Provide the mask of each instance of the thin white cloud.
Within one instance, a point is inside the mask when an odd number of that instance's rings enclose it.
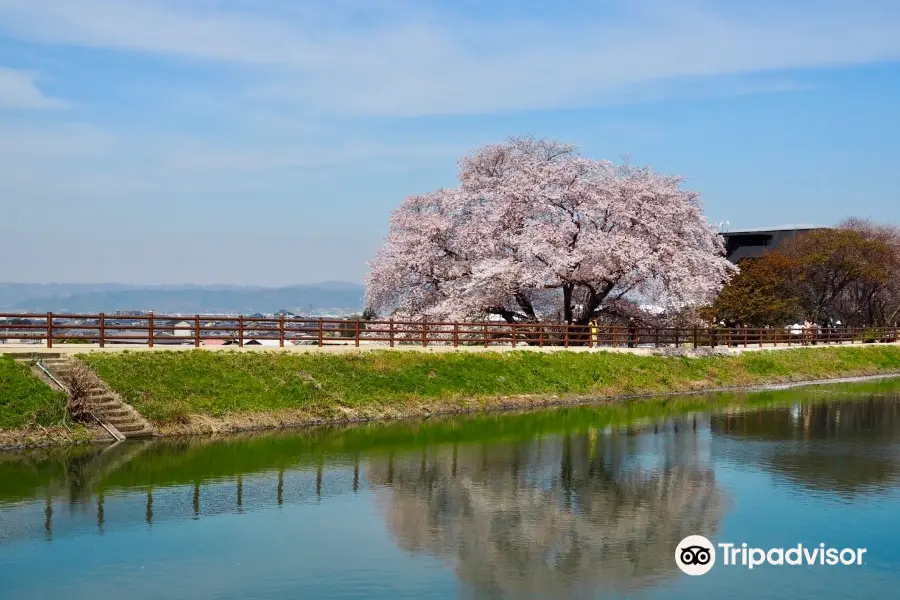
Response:
[[[10,143],[0,144],[0,159],[6,164],[35,162],[51,160],[90,160],[104,157],[114,150],[113,138],[98,127],[82,123],[29,123],[5,122],[0,119],[0,138]]]
[[[682,78],[702,78],[859,64],[900,58],[900,4],[883,0],[870,0],[863,9],[853,2],[831,0],[782,3],[766,0],[741,8],[729,0],[647,4],[610,1],[599,5],[583,1],[569,10],[560,4],[557,18],[542,22],[527,16],[487,20],[430,6],[409,4],[399,11],[395,1],[382,12],[369,8],[365,19],[353,19],[354,4],[309,2],[299,9],[294,1],[212,2],[160,0],[0,0],[0,30],[26,40],[132,51],[253,69],[253,98],[264,101],[287,102],[313,110],[373,115],[410,116],[589,106],[610,97]],[[590,7],[616,5],[619,12]]]
[[[25,109],[58,109],[67,107],[68,103],[62,100],[46,96],[39,88],[36,83],[37,76],[33,73],[26,71],[16,70],[0,66],[0,108]]]

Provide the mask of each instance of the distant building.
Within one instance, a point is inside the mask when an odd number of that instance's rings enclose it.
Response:
[[[789,225],[780,227],[749,229],[721,233],[725,241],[726,251],[726,258],[733,263],[737,263],[744,258],[756,258],[762,256],[766,251],[777,248],[788,239],[800,234],[819,229],[824,229],[824,227],[809,225]]]
[[[280,340],[272,339],[263,339],[255,338],[246,340],[243,343],[244,346],[265,346],[278,347],[281,345]],[[238,345],[240,341],[236,340],[226,340],[223,345]]]
[[[178,328],[173,331],[169,332],[160,332],[163,334],[169,334],[175,337],[191,337],[194,335],[194,331],[185,328],[193,327],[193,323],[186,321],[177,321],[172,326]]]

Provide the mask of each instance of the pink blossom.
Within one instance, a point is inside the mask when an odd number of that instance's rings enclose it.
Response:
[[[682,308],[707,302],[736,269],[724,258],[723,242],[705,218],[697,193],[681,189],[682,178],[659,174],[649,169],[582,158],[574,147],[548,140],[514,139],[505,144],[488,146],[460,160],[459,187],[407,198],[392,214],[388,237],[370,264],[366,295],[367,304],[378,311],[392,310],[433,319],[466,320],[496,313],[509,320],[536,320],[561,313],[568,323],[585,323],[599,314],[605,302],[636,298],[661,306]]]

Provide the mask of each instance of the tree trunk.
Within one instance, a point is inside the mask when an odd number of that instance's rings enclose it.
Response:
[[[508,310],[502,307],[493,307],[488,309],[488,313],[500,315],[507,323],[512,323],[516,322],[516,312]]]
[[[593,288],[589,288],[589,295],[582,313],[578,317],[577,324],[582,325],[587,325],[595,315],[603,302],[608,296],[614,285],[611,281],[604,284],[602,289],[598,292]]]
[[[563,317],[565,323],[571,325],[573,322],[573,308],[572,304],[573,296],[574,284],[567,283],[563,285],[563,308],[564,312]]]
[[[538,322],[532,302],[523,292],[517,292],[515,298],[520,307],[529,321]]]

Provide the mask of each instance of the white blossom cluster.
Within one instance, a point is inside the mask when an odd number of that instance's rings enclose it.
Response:
[[[366,295],[367,304],[378,311],[396,311],[425,318],[463,320],[493,314],[510,321],[531,321],[558,314],[568,323],[585,323],[598,315],[605,304],[635,295],[660,307],[696,305],[710,300],[735,269],[724,257],[723,242],[703,214],[697,193],[680,189],[682,179],[643,168],[584,158],[571,146],[547,140],[514,139],[504,144],[487,146],[460,161],[459,187],[407,198],[392,215],[387,241],[370,264]]]

